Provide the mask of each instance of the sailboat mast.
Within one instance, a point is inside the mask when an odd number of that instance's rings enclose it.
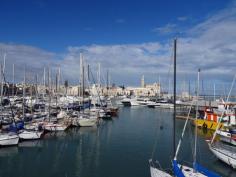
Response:
[[[58,91],[60,94],[60,88],[61,74],[61,68],[59,66],[58,71]]]
[[[80,96],[82,96],[83,92],[83,56],[81,52],[80,54]]]
[[[38,103],[38,74],[36,74],[35,77],[35,93],[36,99],[36,103]]]
[[[107,69],[107,97],[108,95],[109,83],[109,69]]]
[[[3,100],[4,88],[4,79],[5,71],[5,67],[6,53],[4,53],[4,56],[3,67],[1,63],[1,104]]]
[[[44,66],[43,75],[43,100],[45,98],[46,88],[46,73],[45,68]]]
[[[11,74],[13,74],[12,87],[12,96],[14,96],[14,90],[15,86],[14,88],[15,78],[15,65],[13,63],[13,66],[12,70],[13,68],[13,73]]]
[[[195,120],[197,120],[198,116],[198,104],[199,92],[199,88],[200,74],[200,69],[198,69],[197,84],[197,93],[196,97],[197,95],[196,100],[196,115]],[[197,126],[195,126],[195,135],[194,148],[193,163],[194,164],[196,163],[197,153]]]
[[[174,94],[173,92],[174,96],[174,106],[173,121],[173,157],[175,157],[176,148],[175,146],[176,142],[175,137],[175,126],[176,122],[175,124],[176,116],[176,57],[177,43],[177,39],[174,39]]]
[[[97,88],[98,92],[98,96],[100,94],[101,90],[101,66],[99,62],[98,64],[97,77],[98,90]]]
[[[214,88],[214,101],[216,101],[215,92],[215,88],[216,90],[215,86],[215,82],[213,86]]]
[[[51,103],[51,96],[50,83],[50,68],[48,68],[48,113],[49,123],[50,121],[50,117],[51,109],[50,111]]]
[[[188,90],[189,88],[188,92],[189,100],[190,102],[191,89],[191,84],[189,79],[189,87]]]
[[[83,109],[83,113],[85,108],[84,103],[84,89],[85,91],[84,82],[84,66],[82,66],[82,99]]]
[[[22,114],[24,120],[25,114],[25,92],[26,78],[26,68],[24,68],[24,75],[23,88],[23,96],[22,109]]]

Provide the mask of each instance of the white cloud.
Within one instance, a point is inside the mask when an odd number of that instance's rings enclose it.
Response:
[[[175,24],[169,23],[164,26],[155,28],[151,31],[158,33],[163,34],[169,34],[175,31],[176,31],[176,29],[177,25]]]
[[[90,65],[95,76],[96,70],[96,64],[100,61],[102,68],[109,68],[114,82],[129,84],[128,83],[139,85],[140,75],[145,74],[147,79],[153,82],[158,79],[157,73],[163,75],[169,75],[172,62],[173,53],[172,40],[164,43],[152,42],[137,44],[97,45],[96,44],[84,46],[69,46],[64,54],[59,54],[47,51],[37,48],[29,46],[12,44],[0,44],[0,51],[7,51],[7,57],[8,73],[10,77],[11,64],[15,62],[19,75],[22,79],[22,69],[25,64],[31,68],[31,70],[41,73],[44,66],[49,66],[54,70],[60,65],[62,69],[63,78],[68,79],[72,82],[77,83],[79,79],[79,53],[82,51],[86,60]],[[236,6],[234,4],[229,7],[208,18],[203,22],[190,29],[186,36],[178,39],[177,71],[179,74],[179,78],[184,75],[187,79],[192,78],[196,79],[197,68],[201,68],[203,73],[202,78],[206,80],[212,79],[217,79],[221,82],[231,82],[232,78],[235,73],[236,63]],[[175,24],[168,24],[164,27],[155,29],[162,33],[169,33],[175,30]]]
[[[59,64],[57,54],[40,49],[35,47],[23,45],[12,44],[8,44],[0,43],[0,52],[1,50],[0,57],[1,57],[0,61],[3,61],[3,57],[5,53],[6,55],[6,74],[8,81],[12,79],[12,65],[15,64],[15,72],[16,80],[21,81],[22,81],[24,68],[26,68],[27,73],[31,73],[31,74],[28,74],[27,78],[28,78],[32,80],[33,76],[30,78],[28,76],[33,74],[32,73],[36,73],[43,69],[45,67],[50,67],[48,66],[54,67]]]

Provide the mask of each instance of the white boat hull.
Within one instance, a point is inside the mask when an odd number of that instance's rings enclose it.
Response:
[[[0,146],[6,146],[17,145],[19,141],[19,139],[18,135],[14,135],[4,134],[2,135],[0,135]]]
[[[95,126],[97,122],[97,119],[79,119],[78,122],[79,126],[84,127],[88,127]]]
[[[217,136],[218,134],[220,136],[220,140],[222,141],[236,146],[236,141],[235,137],[232,137],[232,134],[228,132],[224,131],[222,131],[218,130],[217,132]]]
[[[88,127],[95,126],[97,122],[97,119],[93,119],[92,117],[92,119],[88,118],[76,118],[72,121],[72,125],[75,126]]]
[[[43,134],[42,130],[41,132],[37,131],[31,131],[23,130],[22,132],[18,134],[20,139],[27,140],[31,140],[40,139],[42,134]]]
[[[174,108],[174,105],[172,104],[166,103],[162,103],[161,102],[160,107],[166,109],[170,109]]]
[[[222,161],[229,165],[235,169],[236,169],[236,153],[228,150],[227,149],[219,148],[215,147],[210,144],[208,144],[209,146],[209,148],[216,157]]]
[[[131,106],[140,106],[140,104],[135,100],[131,100],[130,102]]]
[[[64,131],[69,127],[67,125],[55,123],[56,124],[52,123],[47,123],[49,124],[44,125],[44,129],[48,131]]]
[[[163,171],[158,169],[151,166],[150,169],[151,177],[173,177],[171,175],[166,172]]]

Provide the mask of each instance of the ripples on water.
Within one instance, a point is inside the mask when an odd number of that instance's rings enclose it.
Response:
[[[121,108],[119,112],[119,117],[115,118],[111,121],[104,121],[99,127],[87,128],[72,128],[65,132],[45,134],[44,139],[37,141],[28,141],[20,143],[18,147],[0,148],[0,177],[66,177],[150,177],[148,160],[153,154],[153,158],[159,160],[163,168],[171,168],[170,163],[173,149],[172,142],[172,113],[167,110],[153,109],[142,107],[136,107],[132,108]],[[224,176],[236,176],[236,172],[223,163],[216,159],[208,149],[205,139],[211,137],[212,132],[203,132],[199,130],[198,157],[198,162],[210,169],[216,171]],[[187,164],[192,160],[193,127],[189,126],[186,133],[181,151],[179,155],[179,160]],[[179,137],[183,127],[184,120],[177,120],[176,127],[176,136]]]

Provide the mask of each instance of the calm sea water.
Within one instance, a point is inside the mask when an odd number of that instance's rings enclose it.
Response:
[[[172,142],[172,113],[166,110],[154,109],[150,109],[145,107],[125,108],[120,108],[118,119],[114,117],[112,121],[104,121],[98,128],[76,128],[70,129],[66,132],[46,134],[42,140],[38,141],[32,141],[22,142],[18,147],[0,148],[0,177],[87,177],[150,177],[148,161],[151,157],[158,160],[163,168],[170,168],[170,164],[173,149]],[[205,139],[211,137],[211,132],[204,133],[199,130],[198,157],[198,161],[206,167],[219,173],[223,176],[236,176],[236,172],[225,164],[216,159],[208,149]],[[188,126],[179,157],[180,161],[187,164],[192,162],[193,130],[193,126]],[[183,127],[184,121],[178,120],[176,126],[176,136],[179,137]]]

